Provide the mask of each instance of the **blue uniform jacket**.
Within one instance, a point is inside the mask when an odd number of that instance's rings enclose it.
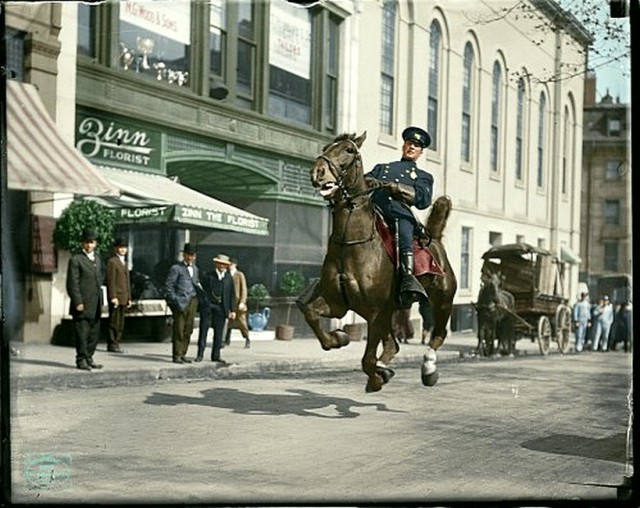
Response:
[[[402,160],[383,164],[377,164],[366,176],[375,178],[383,182],[395,182],[412,187],[415,191],[415,207],[419,209],[426,209],[432,204],[433,176],[429,173],[418,168],[415,161]],[[409,220],[415,224],[417,220],[408,205],[391,198],[388,191],[383,188],[374,191],[372,198],[374,202],[381,210],[385,217],[389,219],[400,218]]]

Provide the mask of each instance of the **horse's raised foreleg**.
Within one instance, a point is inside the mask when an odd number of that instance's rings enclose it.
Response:
[[[344,308],[338,309],[329,305],[321,293],[321,289],[320,279],[313,282],[309,288],[296,300],[296,303],[304,315],[305,319],[320,342],[323,349],[326,350],[334,349],[346,346],[350,342],[348,334],[344,330],[339,329],[328,332],[322,329],[320,322],[320,317],[343,317],[348,309]]]

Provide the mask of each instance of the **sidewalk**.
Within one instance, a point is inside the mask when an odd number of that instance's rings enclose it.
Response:
[[[12,343],[15,353],[10,359],[10,372],[13,390],[31,390],[138,385],[155,383],[159,380],[180,379],[201,379],[239,377],[256,377],[290,373],[307,373],[327,371],[360,371],[366,341],[357,341],[337,350],[324,351],[315,337],[294,338],[290,341],[275,340],[275,331],[252,332],[252,340],[250,349],[244,349],[244,341],[238,331],[234,330],[231,337],[231,345],[222,349],[222,358],[233,365],[221,367],[210,361],[212,337],[210,332],[204,362],[179,365],[172,363],[171,342],[123,343],[124,354],[108,353],[104,342],[99,343],[94,359],[105,367],[99,370],[82,371],[75,368],[75,348],[46,344]],[[448,337],[446,342],[438,352],[438,364],[473,357],[478,338],[472,332],[455,332]],[[411,365],[420,366],[425,349],[419,338],[402,345],[391,366]],[[518,355],[531,354],[540,355],[537,344],[524,339],[517,342]],[[187,358],[194,359],[197,347],[197,329],[192,336]],[[557,354],[553,347],[551,353]]]

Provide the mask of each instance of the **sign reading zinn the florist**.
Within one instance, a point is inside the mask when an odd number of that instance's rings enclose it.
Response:
[[[268,220],[256,217],[250,217],[229,213],[176,204],[163,206],[141,207],[129,207],[113,210],[116,222],[121,223],[142,223],[175,222],[190,225],[199,225],[205,227],[214,227],[236,231],[264,235],[268,235]]]
[[[87,111],[78,110],[77,114],[76,147],[87,158],[108,164],[125,165],[130,168],[137,168],[147,170],[154,169],[161,172],[161,133],[147,127],[136,126],[102,114],[98,115]]]

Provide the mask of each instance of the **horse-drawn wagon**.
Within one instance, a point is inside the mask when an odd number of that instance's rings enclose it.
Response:
[[[540,351],[544,356],[549,352],[552,339],[556,342],[560,352],[564,353],[569,348],[572,326],[571,308],[567,304],[563,277],[565,268],[564,263],[547,250],[524,243],[518,243],[493,247],[483,254],[482,276],[483,284],[476,306],[478,314],[478,349],[480,354],[492,354],[496,339],[503,351],[514,352],[516,341],[525,337],[538,342]]]

